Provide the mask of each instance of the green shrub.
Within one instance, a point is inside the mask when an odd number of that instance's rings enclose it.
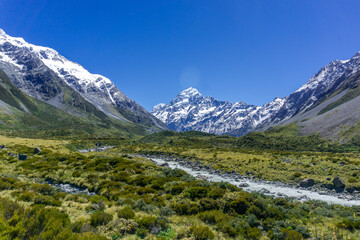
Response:
[[[91,225],[95,227],[105,225],[109,223],[111,221],[113,217],[112,215],[101,211],[97,211],[91,215],[91,217],[90,221]]]
[[[87,223],[83,221],[77,221],[73,223],[71,227],[72,228],[72,232],[77,233],[82,233],[91,231],[95,231],[96,230]]]
[[[122,235],[127,234],[132,234],[136,233],[137,229],[138,229],[138,225],[134,220],[130,219],[119,218],[121,219],[117,219],[108,224],[109,228],[114,230]]]
[[[155,193],[158,192],[154,189],[150,187],[141,187],[139,188],[138,188],[136,192],[137,192],[138,195],[149,194],[151,193]]]
[[[243,199],[244,198],[240,198],[235,200],[230,203],[230,207],[237,213],[240,214],[244,214],[250,207],[249,201],[248,203],[247,200]]]
[[[289,240],[301,240],[303,239],[303,235],[300,233],[296,231],[295,230],[282,228],[281,230],[283,234],[284,239]]]
[[[216,210],[220,208],[220,205],[216,200],[208,198],[204,198],[200,200],[200,203],[199,201],[202,211],[212,210]]]
[[[174,230],[170,228],[166,229],[168,230],[160,231],[157,235],[157,237],[161,240],[170,240],[175,238],[176,234]]]
[[[134,200],[130,198],[127,198],[123,200],[122,203],[123,205],[127,205],[134,206],[135,205],[135,201]]]
[[[53,195],[56,191],[53,187],[48,184],[33,184],[32,187],[33,190],[40,193],[44,195]]]
[[[348,218],[344,219],[336,224],[337,227],[345,229],[352,231],[359,229],[360,229],[360,220],[350,217],[352,218]]]
[[[260,238],[262,235],[262,233],[260,229],[256,227],[249,227],[247,228],[246,229],[246,237],[247,239],[256,240],[260,239]]]
[[[90,199],[90,202],[93,203],[99,203],[101,201],[105,202],[109,200],[105,197],[100,195],[94,195],[96,196],[92,196]]]
[[[80,177],[81,176],[81,172],[77,170],[76,170],[72,173],[72,177]]]
[[[216,189],[211,190],[208,195],[209,198],[218,199],[218,198],[222,198],[224,196],[225,192],[225,190],[220,188],[216,188]]]
[[[152,227],[156,224],[156,218],[151,216],[145,216],[137,220],[137,222],[139,225],[139,227],[143,228],[148,229]]]
[[[296,172],[292,175],[296,178],[298,178],[302,176],[302,173],[298,172]]]
[[[149,231],[146,229],[139,228],[139,230],[138,228],[136,234],[139,238],[143,239],[147,236]]]
[[[172,187],[170,191],[171,194],[174,195],[178,195],[182,193],[184,189],[184,186],[176,185]]]
[[[209,228],[210,227],[204,226],[192,226],[190,229],[191,234],[192,234],[195,239],[196,240],[205,240],[214,239],[215,235],[214,234]]]
[[[63,199],[68,195],[66,193],[62,192],[57,192],[59,193],[55,193],[52,197],[57,200],[62,199]]]
[[[206,211],[198,214],[198,217],[204,222],[208,224],[215,224],[221,221],[225,218],[225,214],[221,211],[215,210],[211,210],[213,211]]]
[[[181,215],[191,215],[199,213],[200,207],[197,203],[181,202],[177,202],[179,203],[173,203],[171,206],[174,211],[178,214]]]
[[[149,213],[154,213],[156,212],[158,208],[155,205],[151,204],[146,204],[144,200],[142,199],[141,199],[137,201],[133,207],[135,209]]]
[[[119,210],[117,214],[119,218],[129,219],[133,219],[135,216],[135,214],[131,207],[127,206],[125,206],[125,207]]]
[[[205,187],[191,187],[186,191],[185,196],[193,200],[202,198],[206,197],[209,190],[209,188]]]
[[[25,202],[29,202],[33,201],[36,196],[37,195],[31,192],[25,192],[21,194],[20,195],[18,198],[18,200],[25,201]]]
[[[57,200],[49,196],[37,195],[34,200],[34,204],[40,204],[53,206],[57,206],[57,207],[61,206],[62,202],[59,200]]]
[[[175,215],[175,213],[172,208],[167,207],[165,206],[166,207],[161,207],[159,212],[160,216],[172,216],[174,213]]]

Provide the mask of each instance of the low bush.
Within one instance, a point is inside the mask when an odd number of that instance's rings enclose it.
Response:
[[[209,188],[205,187],[191,187],[185,192],[185,196],[193,200],[198,199],[200,199],[206,197],[209,190]]]
[[[214,239],[215,235],[214,234],[209,228],[210,227],[204,226],[192,226],[190,229],[190,233],[192,234],[195,239],[196,240],[205,240]]]
[[[130,206],[125,206],[125,207],[119,210],[117,214],[119,218],[129,219],[133,219],[135,217],[135,213]]]
[[[148,229],[152,227],[156,224],[156,218],[151,216],[145,216],[137,220],[137,224],[138,223],[140,228]]]
[[[57,207],[61,206],[62,202],[59,200],[57,200],[49,196],[39,195],[37,195],[34,200],[34,204],[40,204],[52,206],[57,206]]]
[[[90,221],[91,225],[95,227],[105,225],[109,223],[113,218],[114,217],[110,214],[106,213],[102,211],[97,211],[91,215]]]
[[[204,198],[199,201],[201,208],[202,211],[212,210],[216,210],[220,208],[220,204],[216,200],[208,198]]]
[[[220,188],[216,188],[216,189],[211,190],[208,195],[209,198],[218,199],[218,198],[222,198],[224,196],[225,192],[225,190]]]

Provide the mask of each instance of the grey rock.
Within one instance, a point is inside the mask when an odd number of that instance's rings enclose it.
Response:
[[[312,187],[315,183],[314,179],[308,178],[309,179],[305,179],[300,182],[300,186],[305,188]]]
[[[37,146],[34,150],[34,154],[37,154],[41,152],[41,149],[38,147]]]
[[[198,180],[207,180],[208,178],[206,176],[202,175],[197,175],[196,178]]]
[[[18,159],[21,160],[26,160],[28,157],[28,155],[24,154],[19,154]]]
[[[337,192],[341,192],[343,191],[345,187],[345,183],[344,180],[338,177],[335,177],[333,180],[333,184],[336,191]]]
[[[239,187],[249,187],[249,184],[245,183],[241,183],[240,182]]]

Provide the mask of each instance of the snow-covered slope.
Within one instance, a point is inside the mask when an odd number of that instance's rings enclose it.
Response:
[[[53,99],[65,94],[59,89],[61,84],[57,87],[59,80],[53,80],[51,81],[46,78],[39,81],[36,76],[45,73],[52,76],[55,74],[57,78],[62,80],[86,100],[95,106],[99,110],[111,117],[124,121],[128,121],[166,129],[165,126],[134,101],[130,99],[118,89],[112,81],[105,77],[97,74],[93,74],[89,72],[80,65],[65,58],[53,49],[34,45],[26,42],[23,38],[12,37],[8,35],[0,28],[0,67],[11,78],[12,82],[22,90],[31,96],[48,102],[58,107],[60,104]],[[47,93],[45,84],[46,84],[51,82],[50,87]]]
[[[155,106],[151,112],[155,116],[164,122],[170,128],[177,131],[197,130],[217,134],[229,134],[239,136],[255,130],[265,129],[271,126],[283,123],[296,115],[302,114],[322,102],[328,96],[333,93],[345,78],[360,70],[360,52],[359,52],[348,60],[335,60],[324,67],[305,84],[292,94],[284,98],[275,98],[272,102],[259,106],[249,105],[242,102],[238,102],[234,104],[224,101],[220,101],[211,97],[203,97],[195,88],[190,88],[183,91],[173,100],[168,104],[160,104]]]

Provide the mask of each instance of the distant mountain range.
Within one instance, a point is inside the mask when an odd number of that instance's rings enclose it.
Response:
[[[62,56],[56,51],[50,48],[38,46],[28,43],[24,39],[10,36],[0,29],[0,86],[3,92],[0,96],[0,128],[9,129],[9,123],[15,129],[22,131],[40,131],[54,127],[58,128],[61,124],[56,117],[65,117],[70,122],[89,125],[83,133],[93,134],[93,129],[99,129],[98,134],[102,135],[110,132],[114,134],[120,129],[128,134],[144,134],[167,129],[163,123],[149,113],[145,109],[122,93],[110,79],[97,74],[91,74],[80,65],[69,60]],[[71,129],[71,123],[63,121],[63,129]],[[50,119],[46,120],[44,118],[49,109],[53,109],[48,113]],[[80,130],[81,126],[72,126],[76,130]],[[24,119],[35,119],[29,122]],[[50,117],[51,112],[55,114]]]
[[[170,128],[176,131],[183,131],[194,130],[217,134],[226,134],[238,136],[254,131],[263,130],[276,125],[296,122],[299,126],[302,134],[310,134],[317,133],[326,137],[347,137],[358,133],[360,117],[360,91],[359,87],[360,65],[360,51],[348,60],[334,60],[324,67],[305,84],[289,96],[282,98],[276,98],[271,102],[260,106],[250,105],[243,102],[232,103],[218,100],[212,97],[204,97],[194,88],[190,88],[183,91],[167,104],[158,104],[152,109],[151,113],[162,121]]]

